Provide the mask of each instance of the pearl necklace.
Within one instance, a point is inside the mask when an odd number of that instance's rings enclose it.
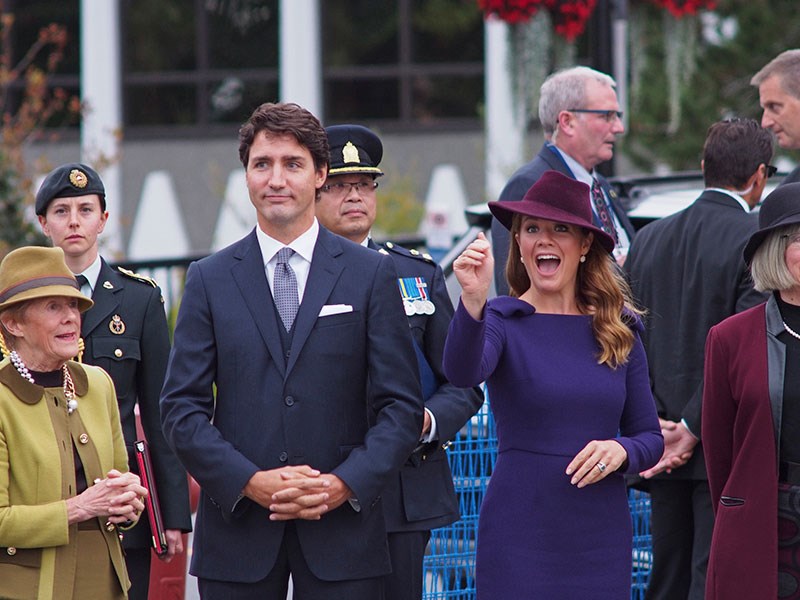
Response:
[[[785,329],[789,334],[797,339],[800,339],[800,334],[799,334],[789,327],[787,323],[783,320],[783,325]]]
[[[64,394],[67,401],[67,410],[68,414],[72,414],[78,407],[78,403],[75,397],[75,386],[66,364],[62,365],[63,385]],[[21,358],[16,351],[12,351],[9,356],[13,365],[22,378],[33,384],[36,384],[33,377]]]

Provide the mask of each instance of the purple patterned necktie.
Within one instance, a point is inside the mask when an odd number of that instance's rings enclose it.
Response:
[[[295,251],[290,248],[285,247],[278,251],[273,283],[273,296],[276,307],[287,332],[290,331],[299,307],[298,287],[295,274],[288,261]]]
[[[593,183],[591,189],[591,194],[593,202],[603,230],[611,236],[616,243],[618,243],[618,239],[615,227],[612,220],[610,212],[608,209],[602,189],[597,179],[593,179]]]

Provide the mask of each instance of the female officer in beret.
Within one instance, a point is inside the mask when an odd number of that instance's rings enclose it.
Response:
[[[114,269],[99,255],[99,239],[108,217],[104,186],[98,174],[86,164],[72,163],[59,166],[47,175],[36,196],[36,210],[43,231],[65,254],[66,263],[81,284],[81,291],[95,302],[82,318],[81,334],[86,346],[81,359],[108,372],[115,384],[122,427],[131,465],[136,469],[132,445],[137,439],[135,408],[138,403],[142,428],[150,448],[159,502],[166,531],[167,552],[160,558],[167,561],[183,551],[182,534],[191,529],[187,479],[185,471],[164,440],[160,422],[159,399],[170,348],[169,333],[160,290],[152,280],[123,269]],[[149,524],[146,520],[124,537],[125,558],[132,584],[130,597],[135,600],[145,600],[148,596],[152,539]]]

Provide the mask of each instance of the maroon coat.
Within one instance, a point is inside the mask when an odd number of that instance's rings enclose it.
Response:
[[[785,347],[776,337],[783,329],[776,301],[771,297],[766,303],[730,317],[710,330],[706,346],[702,425],[702,437],[715,518],[706,585],[706,600],[760,600],[777,597],[777,444],[776,425],[781,414]]]

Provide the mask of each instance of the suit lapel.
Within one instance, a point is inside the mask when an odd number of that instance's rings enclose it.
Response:
[[[342,253],[341,242],[338,238],[321,226],[313,254],[310,270],[303,297],[295,321],[289,360],[287,367],[287,375],[290,373],[317,320],[320,311],[329,297],[343,269],[337,258]]]
[[[263,258],[254,229],[251,234],[245,238],[235,254],[236,261],[231,270],[233,278],[251,314],[253,320],[269,352],[281,375],[285,375],[285,362],[275,312],[271,291],[268,284]]]
[[[121,300],[119,295],[123,290],[124,283],[122,277],[105,262],[102,258],[101,269],[93,291],[92,298],[94,305],[83,317],[81,329],[81,335],[85,338],[118,310]]]

